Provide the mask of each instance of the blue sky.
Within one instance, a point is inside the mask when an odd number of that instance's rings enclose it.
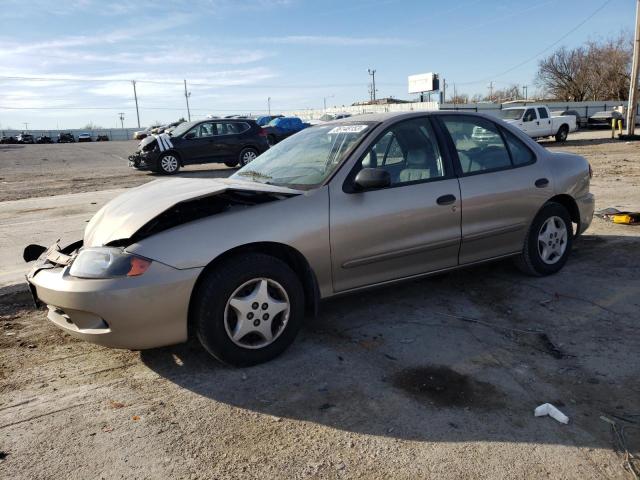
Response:
[[[0,128],[23,128],[23,122],[29,122],[29,129],[81,127],[90,122],[110,128],[120,124],[116,114],[125,112],[125,126],[136,127],[131,80],[136,78],[142,124],[172,120],[186,114],[182,78],[190,82],[192,117],[209,114],[258,113],[267,109],[267,97],[271,97],[272,111],[322,107],[325,96],[328,106],[348,104],[368,98],[368,68],[375,68],[378,96],[411,97],[407,92],[407,75],[436,71],[461,93],[486,93],[489,78],[498,89],[512,84],[527,84],[533,94],[537,58],[517,66],[555,42],[604,4],[604,0],[463,0],[451,2],[424,0],[195,0],[185,1],[140,0],[3,0],[0,10]],[[609,37],[633,28],[635,2],[631,0],[610,0],[604,9],[557,45],[576,46],[587,40]],[[39,77],[37,82],[6,77]]]

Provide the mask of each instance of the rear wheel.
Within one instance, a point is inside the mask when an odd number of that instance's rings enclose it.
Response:
[[[304,293],[299,279],[289,266],[277,258],[258,253],[232,257],[215,269],[206,274],[194,298],[192,313],[198,338],[207,351],[222,362],[236,366],[247,366],[265,362],[281,354],[294,340],[302,324],[304,313]]]
[[[157,169],[159,173],[170,175],[174,174],[178,172],[180,167],[180,163],[178,159],[173,153],[168,153],[161,156],[158,160],[158,165]]]
[[[232,168],[237,166],[238,165],[238,161],[225,161],[224,164],[228,167]]]
[[[567,140],[568,134],[568,128],[566,125],[562,125],[558,131],[555,136],[555,140],[558,142],[563,142]]]
[[[555,202],[551,202],[544,205],[534,219],[529,229],[521,255],[516,258],[516,264],[521,271],[533,276],[543,276],[556,273],[563,267],[567,260],[571,250],[573,238],[573,228],[570,216],[565,207]]]
[[[251,147],[247,147],[242,150],[239,155],[239,162],[240,166],[244,166],[256,159],[259,153],[255,149]]]

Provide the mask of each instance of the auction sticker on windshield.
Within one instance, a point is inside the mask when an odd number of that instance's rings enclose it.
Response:
[[[342,126],[336,127],[329,131],[328,134],[349,133],[359,133],[363,131],[367,128],[367,125],[344,125],[346,126]]]

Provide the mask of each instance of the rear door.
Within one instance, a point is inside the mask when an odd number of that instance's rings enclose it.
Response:
[[[553,130],[552,121],[549,114],[547,108],[543,107],[538,107],[537,110],[538,115],[539,131],[539,136],[548,136],[554,134]]]
[[[330,185],[330,232],[333,275],[335,291],[342,291],[456,266],[460,241],[460,196],[458,182],[448,157],[438,141],[431,123],[427,117],[398,122],[378,136],[364,155],[353,168],[343,185]],[[373,190],[359,191],[353,188],[353,178],[363,168],[380,168],[389,172],[392,183],[390,187]]]
[[[459,176],[462,203],[460,264],[467,264],[522,251],[526,232],[536,213],[553,192],[552,178],[542,162],[537,161],[534,151],[514,134],[492,121],[482,117],[462,115],[444,115],[437,117],[445,131],[449,133],[449,144],[454,153],[456,170]],[[492,134],[493,138],[479,142],[464,133],[475,127],[480,127]]]

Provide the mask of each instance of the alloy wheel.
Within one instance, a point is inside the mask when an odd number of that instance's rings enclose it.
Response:
[[[255,152],[251,150],[248,150],[242,154],[242,164],[245,165],[249,163],[257,158],[257,156]]]
[[[175,172],[178,168],[178,161],[176,157],[171,155],[167,155],[161,158],[161,167],[163,171],[167,173],[171,173]]]

